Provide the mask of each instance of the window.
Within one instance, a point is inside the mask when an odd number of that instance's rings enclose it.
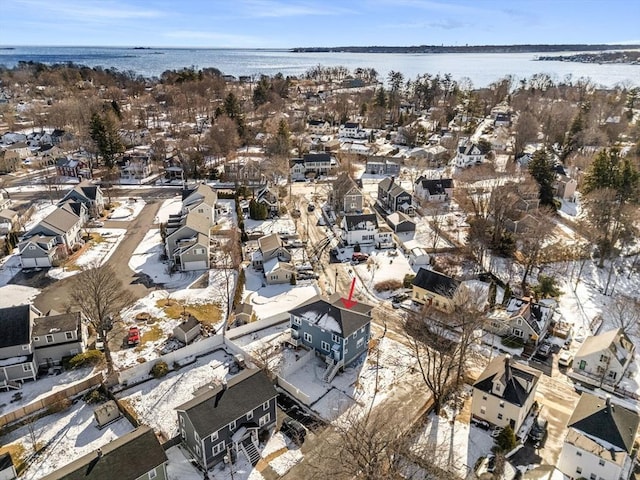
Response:
[[[602,466],[606,465],[605,464],[605,461],[602,459],[599,460],[599,465]]]
[[[340,343],[340,339],[339,339],[338,335],[334,334],[332,334],[332,341],[335,343]]]
[[[65,332],[65,336],[67,340],[72,340],[73,338],[73,333],[71,332]]]
[[[481,406],[480,411],[480,413],[484,415],[485,413],[486,415],[486,406]]]
[[[297,317],[293,317],[293,323],[296,325],[301,325],[301,319]]]
[[[503,419],[503,416],[500,412],[497,416],[498,419],[501,420]]]
[[[253,417],[253,411],[246,413],[246,418],[247,420],[251,420]]]
[[[504,401],[500,401],[499,405],[501,407],[499,408],[504,408],[505,404]]]
[[[230,423],[228,426],[230,428],[228,429],[232,431],[236,429],[236,422],[235,420],[231,422]]]
[[[29,250],[34,250],[37,248],[33,245],[29,245]]]
[[[518,337],[522,338],[524,335],[522,330],[513,328],[513,334]]]
[[[576,469],[576,473],[579,474],[583,473],[582,472],[582,468],[581,467],[577,467]]]
[[[29,350],[29,345],[22,345],[22,350]]]
[[[580,457],[582,456],[582,452],[580,451],[576,451],[576,455]]]
[[[149,479],[153,479],[157,477],[156,467],[154,469],[148,472],[149,473],[148,476]]]
[[[311,343],[312,341],[312,335],[307,332],[304,332],[303,338],[304,336],[304,341]]]
[[[488,398],[486,394],[483,394],[482,399],[482,400],[486,401]]]
[[[196,432],[194,432],[194,437],[196,442],[199,443],[200,443],[200,438],[198,433]]]
[[[181,429],[181,436],[183,440],[186,440],[186,433],[184,429]]]
[[[183,426],[184,426],[184,418],[183,416],[179,416],[180,425]]]
[[[261,427],[269,423],[270,421],[270,412],[259,418],[259,426]]]
[[[600,362],[606,362],[604,363],[608,362],[609,358],[607,355],[601,355],[600,358]]]
[[[36,342],[38,342],[40,340],[38,336],[36,336],[32,339]]]
[[[329,344],[327,342],[323,341],[322,340],[321,345],[322,350],[329,352],[330,348]]]
[[[53,335],[46,335],[46,342],[49,343],[53,343],[54,339]]]
[[[592,473],[591,475],[590,473],[590,480],[597,480],[597,478],[596,474]]]
[[[609,371],[608,373],[608,377],[612,379],[615,379],[617,375],[617,372],[613,371]]]
[[[210,438],[212,442],[218,439],[218,433],[217,431],[211,435]]]
[[[363,326],[362,328],[361,326],[360,333],[364,333],[365,331],[365,327]]]
[[[32,367],[31,364],[23,364],[23,371],[26,372],[30,372],[32,371]]]
[[[218,455],[224,451],[225,447],[225,441],[221,441],[212,448],[212,453],[214,456]]]
[[[353,333],[352,337],[354,340],[357,336],[357,331]]]
[[[522,326],[522,319],[518,318],[516,321],[516,324],[520,326],[521,324]]]
[[[268,410],[270,405],[269,406],[270,402],[268,401],[266,402],[262,405],[263,410]]]
[[[359,338],[357,342],[356,348],[361,348],[363,346],[364,342],[364,338]]]

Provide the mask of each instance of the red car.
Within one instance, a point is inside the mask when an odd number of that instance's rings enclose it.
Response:
[[[139,329],[137,326],[133,326],[129,328],[129,330],[127,340],[127,344],[130,345],[136,345],[140,343],[140,336]]]

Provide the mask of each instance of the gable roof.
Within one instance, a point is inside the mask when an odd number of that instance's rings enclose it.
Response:
[[[180,323],[176,328],[186,333],[198,326],[200,324],[199,320],[195,317],[193,315],[189,314],[188,318]]]
[[[289,311],[290,314],[304,319],[309,323],[339,334],[344,338],[371,322],[370,313],[373,307],[367,304],[358,302],[348,310],[342,302],[340,294],[335,294],[328,299],[317,297],[306,302],[292,310]]]
[[[460,284],[460,281],[456,280],[441,273],[429,269],[421,268],[420,269],[411,284],[414,285],[425,290],[432,292],[447,298],[452,298]]]
[[[522,406],[526,403],[532,389],[538,381],[541,375],[541,372],[522,364],[512,361],[508,355],[502,355],[493,359],[474,383],[473,387],[486,392],[492,393],[494,382],[498,381],[504,386],[501,390],[501,398],[515,405]]]
[[[403,223],[407,223],[413,225],[414,230],[417,223],[405,214],[401,212],[394,212],[386,217],[388,223],[394,226],[397,226]]]
[[[628,352],[632,352],[634,349],[634,345],[627,337],[622,329],[618,328],[605,332],[601,334],[587,337],[579,349],[576,353],[575,357],[582,357],[596,353],[600,353],[609,350],[616,354],[618,350],[614,344],[618,343]],[[624,363],[623,359],[620,363]]]
[[[34,322],[33,335],[38,336],[61,332],[68,332],[75,331],[79,328],[81,321],[81,312],[72,312],[69,313],[45,316],[36,318]]]
[[[158,441],[152,429],[146,426],[141,426],[132,431],[101,447],[101,457],[96,453],[89,453],[46,476],[41,480],[111,480],[115,479],[126,480],[134,480],[167,461],[167,457],[164,450]]]
[[[376,229],[378,226],[377,218],[376,214],[351,214],[344,216],[344,221],[346,225],[348,231],[352,231],[362,229],[364,229],[367,222],[372,222]]]
[[[386,192],[393,197],[396,197],[403,193],[410,195],[410,193],[408,192],[397,183],[395,181],[395,177],[387,177],[382,180],[378,183],[379,188]]]
[[[259,249],[260,249],[261,253],[265,254],[276,250],[284,245],[283,242],[277,233],[274,233],[260,237],[257,241]]]
[[[183,204],[189,205],[200,200],[209,206],[214,207],[217,201],[217,194],[215,190],[208,185],[201,183],[196,187],[192,189],[184,189],[182,192],[182,198]]]
[[[63,199],[64,201],[68,197],[74,192],[85,199],[89,201],[95,202],[97,198],[100,187],[94,184],[87,180],[84,180],[74,187]]]
[[[29,304],[0,308],[0,348],[29,344],[31,340],[31,328],[30,315],[32,308]]]
[[[275,388],[261,369],[246,369],[229,380],[227,386],[210,384],[206,390],[189,401],[177,407],[176,410],[186,414],[201,438],[208,436],[254,409],[277,395]]]
[[[446,189],[450,189],[453,188],[453,181],[451,178],[441,179],[428,179],[425,177],[419,177],[416,183],[421,185],[422,189],[429,191],[429,195],[442,195],[446,193]]]
[[[603,399],[589,393],[583,392],[567,426],[595,438],[600,439],[620,449],[631,453],[640,420],[640,415],[636,412],[611,402],[609,398]]]
[[[330,163],[331,161],[331,156],[327,153],[309,153],[303,155],[303,159],[305,163],[310,162],[325,162]]]

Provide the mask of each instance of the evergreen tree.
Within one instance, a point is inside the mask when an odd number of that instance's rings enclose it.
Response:
[[[555,180],[556,174],[553,161],[546,150],[541,150],[534,153],[533,157],[528,166],[529,172],[539,185],[539,194],[540,204],[546,206],[556,209],[556,205],[554,201],[554,193],[553,184]]]
[[[586,174],[583,189],[583,193],[586,195],[596,190],[607,188],[612,189],[616,191],[620,200],[624,202],[631,199],[637,195],[640,187],[640,173],[636,170],[631,162],[628,158],[621,158],[619,150],[615,148],[600,151],[590,166]]]
[[[511,426],[507,424],[498,436],[495,441],[496,447],[495,447],[498,452],[508,452],[512,450],[517,444],[516,436]]]
[[[541,275],[538,279],[539,284],[532,288],[537,298],[550,298],[548,297],[556,298],[560,296],[563,292],[558,288],[557,283],[555,278],[549,276]]]
[[[387,103],[386,96],[383,86],[379,88],[376,93],[374,105],[380,107],[385,108]]]
[[[124,151],[124,147],[121,142],[115,123],[109,114],[101,115],[94,113],[91,118],[89,126],[89,134],[96,146],[98,153],[102,158],[106,167],[109,169],[113,168],[116,155]]]

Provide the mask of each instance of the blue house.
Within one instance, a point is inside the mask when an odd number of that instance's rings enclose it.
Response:
[[[289,342],[296,347],[301,346],[314,350],[319,355],[325,359],[327,366],[323,379],[327,382],[331,381],[339,371],[357,359],[368,350],[372,306],[358,302],[351,305],[346,301],[340,298],[340,294],[335,294],[328,299],[317,297],[290,311],[290,318],[291,338]]]

